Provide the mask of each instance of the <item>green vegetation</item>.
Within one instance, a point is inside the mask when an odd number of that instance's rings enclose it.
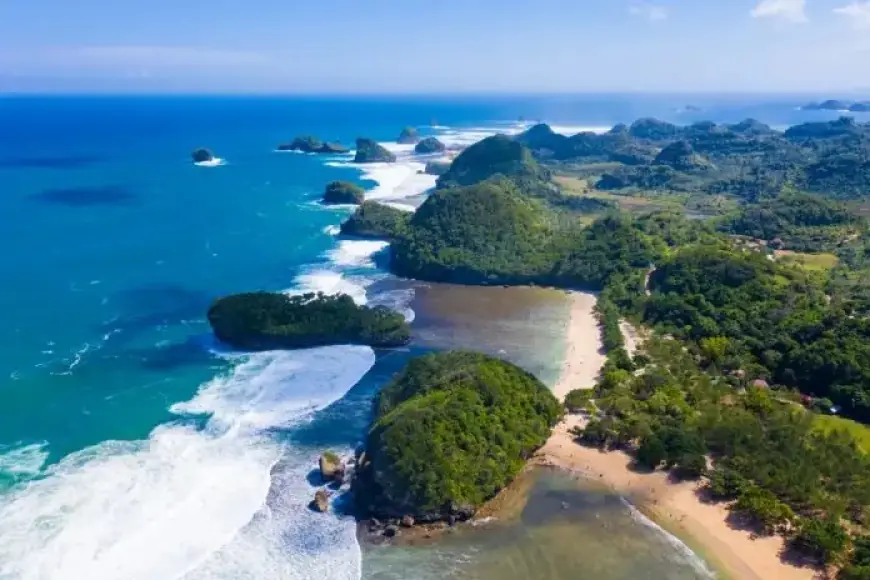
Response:
[[[324,204],[363,204],[365,197],[365,191],[360,187],[352,183],[344,181],[333,181],[326,186],[323,197]]]
[[[550,175],[535,160],[530,151],[518,141],[504,135],[495,135],[472,145],[463,151],[453,162],[448,172],[438,178],[438,187],[442,188],[473,185],[499,175],[517,180],[548,180]]]
[[[400,518],[407,515],[424,522],[453,518],[466,519],[483,503],[512,481],[537,448],[545,442],[560,414],[560,406],[547,387],[527,372],[507,362],[482,354],[463,352],[446,352],[416,358],[377,396],[375,421],[367,437],[366,450],[355,486],[357,499],[365,512],[380,518]]]
[[[351,297],[345,295],[331,296],[311,293],[299,296],[262,292],[254,292],[228,296],[216,300],[208,311],[208,319],[217,338],[233,347],[250,350],[282,348],[304,348],[333,344],[362,344],[379,347],[392,347],[407,344],[410,339],[410,329],[403,316],[384,307],[357,306]]]
[[[529,148],[537,159],[555,167],[587,174],[598,190],[653,190],[701,195],[725,195],[733,199],[751,203],[777,196],[783,186],[790,185],[800,190],[843,199],[856,199],[870,193],[870,124],[858,124],[852,119],[845,118],[834,121],[802,124],[780,133],[753,119],[730,125],[701,122],[682,127],[653,119],[640,119],[628,127],[621,125],[604,134],[582,133],[570,137],[555,133],[547,125],[537,125],[515,139]],[[607,170],[595,172],[594,167],[609,164]]]
[[[826,435],[838,432],[846,432],[853,438],[860,449],[866,453],[870,453],[870,426],[859,423],[855,421],[837,416],[825,414],[818,414],[813,416],[812,428]]]
[[[365,138],[358,138],[356,141],[356,151],[354,163],[396,162],[396,158],[394,154],[373,140]]]
[[[540,204],[523,196],[512,182],[503,180],[487,182],[463,188],[451,188],[438,191],[429,197],[411,218],[409,234],[393,244],[392,266],[399,275],[427,280],[475,284],[515,282],[526,283],[539,280],[543,271],[552,267],[552,255],[548,250],[551,246],[553,224],[548,214]]]
[[[724,232],[742,235],[766,241],[777,249],[787,249],[802,252],[818,252],[833,249],[857,231],[860,220],[842,204],[814,196],[786,192],[778,197],[755,204],[746,206],[738,213],[722,221],[719,228]]]
[[[404,235],[407,231],[412,213],[401,210],[372,201],[362,203],[350,218],[341,224],[340,234],[344,235],[365,238],[385,239],[392,240]]]
[[[850,435],[842,431],[822,432],[815,426],[814,416],[787,401],[780,401],[771,390],[750,386],[742,390],[749,380],[732,374],[724,375],[705,361],[698,363],[693,352],[684,350],[682,342],[672,339],[651,338],[640,371],[631,373],[621,369],[606,369],[595,391],[595,405],[604,413],[578,434],[585,442],[607,448],[620,447],[633,451],[640,467],[670,469],[677,477],[707,476],[706,487],[713,501],[731,501],[730,509],[762,534],[782,534],[788,537],[795,549],[820,563],[841,562],[847,557],[849,543],[846,522],[858,527],[865,525],[870,494],[870,458],[858,448]],[[721,344],[712,351],[728,351],[727,345]],[[714,465],[708,472],[706,456]]]

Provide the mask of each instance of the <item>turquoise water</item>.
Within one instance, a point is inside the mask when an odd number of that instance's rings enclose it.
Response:
[[[303,133],[350,144],[359,134],[390,143],[407,124],[459,146],[496,131],[514,128],[517,117],[544,118],[570,131],[606,126],[647,114],[687,121],[677,109],[690,97],[609,97],[571,98],[361,99],[195,98],[0,98],[0,242],[4,246],[0,348],[0,575],[1,579],[359,578],[361,557],[350,519],[315,517],[304,508],[315,489],[305,479],[324,446],[349,453],[365,430],[371,394],[416,351],[450,347],[450,336],[400,352],[376,353],[369,348],[340,346],[301,352],[231,353],[212,341],[203,315],[211,300],[223,293],[253,289],[347,291],[359,301],[386,303],[413,317],[413,289],[393,286],[374,260],[384,244],[336,239],[333,232],[350,209],[321,207],[317,202],[325,182],[340,178],[363,183],[370,197],[398,204],[432,186],[432,177],[416,175],[423,162],[393,143],[401,162],[390,166],[350,167],[346,156],[327,158],[274,152],[275,145]],[[724,121],[755,113],[764,120],[782,123],[796,116],[791,103],[746,104],[723,101],[709,104]],[[190,150],[205,146],[225,161],[218,167],[192,165]],[[541,363],[541,373],[551,372],[553,364]]]

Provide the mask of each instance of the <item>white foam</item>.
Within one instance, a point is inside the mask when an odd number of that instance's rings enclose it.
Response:
[[[696,554],[684,543],[679,539],[668,532],[647,517],[625,498],[620,495],[620,500],[628,509],[632,518],[636,521],[660,534],[668,544],[674,548],[677,556],[696,571],[705,576],[712,579],[716,578],[716,574],[710,569],[705,561]]]
[[[296,278],[294,287],[288,293],[297,295],[312,292],[321,292],[328,295],[345,294],[350,295],[359,306],[367,304],[366,285],[359,281],[350,279],[340,272],[329,270],[314,270],[300,275]]]
[[[325,407],[343,396],[374,364],[375,356],[369,347],[336,346],[305,351],[260,353],[249,356],[228,375],[207,382],[190,402],[173,406],[175,413],[209,413],[213,415],[204,431],[173,422],[156,428],[146,441],[108,441],[71,455],[47,470],[45,478],[24,484],[0,498],[0,577],[11,580],[140,580],[192,578],[262,579],[359,578],[359,549],[353,538],[354,522],[324,516],[314,528],[297,529],[298,542],[287,542],[274,519],[272,528],[258,528],[256,522],[270,519],[269,509],[262,511],[271,484],[270,471],[282,454],[282,446],[265,430],[305,420],[313,410]],[[310,520],[305,507],[309,492],[303,479],[290,488],[276,490],[292,530]],[[253,557],[238,557],[229,573],[210,564],[240,542]],[[292,464],[293,478],[311,465]],[[319,539],[318,550],[310,549],[312,540]],[[345,571],[332,576],[330,569]],[[272,549],[284,543],[286,550]]]
[[[323,233],[331,236],[335,236],[339,234],[341,229],[339,225],[330,225],[323,228]]]
[[[0,446],[0,473],[10,475],[14,480],[29,479],[39,474],[48,457],[47,442],[43,442],[17,446],[17,447]]]
[[[373,255],[389,246],[389,242],[376,240],[341,240],[337,247],[327,252],[327,256],[332,262],[338,266],[359,267],[374,267]]]
[[[366,200],[397,200],[420,195],[434,188],[436,184],[437,177],[423,173],[426,165],[413,155],[414,145],[406,145],[393,142],[384,142],[380,144],[395,154],[398,159],[393,163],[375,163],[359,164],[343,161],[329,161],[326,166],[357,169],[362,172],[362,179],[373,181],[377,184],[374,188],[366,192]]]
[[[587,126],[565,125],[549,125],[554,132],[565,135],[572,136],[581,133],[590,132],[598,134],[606,133],[613,128],[610,126]]]
[[[198,162],[193,163],[197,166],[202,167],[216,167],[226,165],[226,161],[223,159],[217,157],[213,157],[212,159],[206,161]]]

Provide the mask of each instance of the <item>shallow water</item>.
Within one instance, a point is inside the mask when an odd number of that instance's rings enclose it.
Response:
[[[713,577],[705,564],[674,539],[648,524],[618,496],[590,482],[556,471],[541,469],[532,474],[534,480],[526,503],[518,517],[505,521],[496,521],[474,528],[465,528],[445,536],[432,544],[418,547],[364,547],[363,576],[366,580],[398,580],[412,577],[424,580],[439,578],[462,580],[658,580],[699,580]]]

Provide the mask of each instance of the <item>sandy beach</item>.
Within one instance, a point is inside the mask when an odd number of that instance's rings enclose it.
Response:
[[[597,318],[593,310],[598,297],[594,294],[582,292],[572,292],[570,318],[566,334],[566,349],[565,360],[561,374],[553,390],[554,395],[561,400],[572,390],[593,388],[599,375],[600,370],[606,361]]]
[[[570,433],[571,428],[583,425],[584,417],[569,415],[554,431],[551,437],[536,457],[536,463],[560,468],[601,481],[629,499],[647,515],[708,558],[715,567],[731,578],[742,580],[810,580],[816,577],[815,570],[800,568],[782,562],[779,557],[785,541],[778,537],[753,539],[750,532],[732,528],[727,523],[728,511],[724,504],[710,504],[702,502],[697,494],[698,482],[671,483],[665,472],[637,473],[631,467],[631,458],[623,452],[603,452],[577,444]],[[567,333],[568,346],[563,371],[553,393],[560,398],[574,388],[592,387],[606,358],[602,355],[598,326],[593,311],[595,295],[577,293],[572,295],[571,319]],[[636,350],[636,333],[632,338],[631,350]]]

